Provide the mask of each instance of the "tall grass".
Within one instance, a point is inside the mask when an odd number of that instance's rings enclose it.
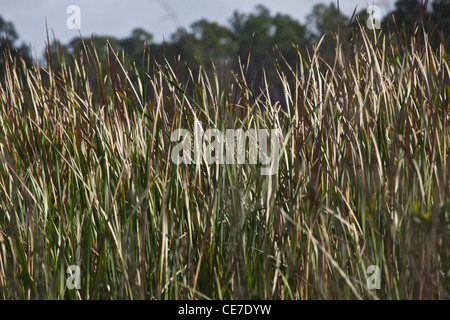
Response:
[[[27,69],[23,61],[6,56],[5,78],[0,87],[0,299],[434,299],[448,299],[450,291],[449,250],[450,221],[449,118],[450,70],[444,46],[432,51],[425,34],[410,41],[360,27],[349,43],[336,38],[335,60],[328,64],[319,54],[320,41],[307,57],[299,53],[297,66],[287,66],[280,55],[276,68],[285,97],[282,102],[270,99],[271,83],[260,90],[246,80],[245,61],[236,73],[205,72],[181,74],[177,66],[166,61],[153,67],[149,52],[143,53],[146,68],[138,69],[123,55],[106,47],[107,64],[101,64],[93,45],[88,44],[74,54],[75,67],[70,69],[61,54],[57,59],[48,52],[47,66]],[[273,176],[260,176],[260,164],[226,165],[175,165],[170,158],[175,143],[170,139],[174,129],[186,129],[193,134],[197,122],[205,129],[281,129],[279,171]],[[68,290],[66,269],[70,264],[81,267],[81,290]],[[368,266],[377,265],[381,271],[381,289],[368,289]]]

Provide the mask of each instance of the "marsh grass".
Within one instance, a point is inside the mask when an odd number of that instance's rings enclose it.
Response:
[[[450,214],[449,125],[450,68],[443,45],[434,51],[419,28],[412,40],[361,27],[353,33],[352,42],[341,41],[336,34],[334,62],[320,58],[320,41],[308,56],[299,55],[297,65],[287,66],[280,55],[276,66],[285,99],[273,102],[269,83],[260,90],[246,80],[244,60],[239,71],[225,73],[200,71],[181,74],[176,64],[151,62],[149,51],[143,53],[144,68],[138,70],[123,52],[115,52],[107,45],[101,54],[88,42],[74,54],[75,67],[69,69],[62,55],[48,53],[47,65],[28,68],[20,58],[5,57],[5,77],[0,86],[0,299],[418,299],[448,299],[450,290],[449,251]],[[260,176],[260,165],[175,165],[170,158],[174,143],[169,139],[174,129],[186,129],[192,133],[197,119],[204,128],[281,129],[279,169],[275,176]],[[67,290],[67,266],[78,265],[81,269],[81,290]],[[381,289],[371,291],[367,286],[367,269],[371,264],[381,267]],[[101,63],[98,55],[105,54],[107,63]]]

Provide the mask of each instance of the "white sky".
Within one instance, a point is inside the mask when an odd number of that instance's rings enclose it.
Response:
[[[52,32],[63,44],[80,34],[75,30],[69,30],[66,26],[66,21],[69,16],[66,12],[68,5],[78,5],[81,10],[81,32],[83,36],[91,36],[92,34],[122,37],[128,36],[135,27],[141,27],[154,35],[154,41],[159,42],[165,39],[170,40],[170,35],[179,27],[188,27],[192,23],[203,18],[226,25],[234,10],[246,13],[253,13],[257,4],[262,4],[269,8],[273,15],[278,12],[289,15],[302,23],[306,23],[305,18],[312,10],[314,4],[337,2],[332,0],[229,0],[223,1],[205,0],[64,0],[0,0],[0,14],[5,20],[13,23],[20,37],[20,41],[33,46],[33,54],[41,58],[46,40],[46,20],[49,30],[50,40],[54,39]],[[374,3],[380,7],[383,16],[394,8],[395,0],[340,0],[340,7],[343,13],[350,16],[357,4],[358,10],[367,8],[367,3]]]

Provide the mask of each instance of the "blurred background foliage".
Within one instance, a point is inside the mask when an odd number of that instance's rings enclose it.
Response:
[[[312,46],[324,36],[323,43],[320,47],[320,55],[331,63],[334,58],[334,44],[338,35],[347,39],[351,39],[351,30],[360,23],[364,25],[368,18],[366,7],[355,11],[352,18],[342,14],[336,4],[317,4],[306,18],[306,23],[302,24],[288,15],[272,14],[264,5],[258,5],[253,13],[247,14],[235,11],[229,19],[228,25],[223,25],[204,19],[195,22],[188,28],[181,28],[171,35],[170,40],[162,43],[154,42],[152,33],[141,28],[134,29],[128,37],[122,39],[114,37],[94,36],[85,39],[75,38],[66,45],[54,40],[48,45],[52,56],[63,55],[68,66],[74,63],[72,53],[82,45],[82,40],[89,42],[93,41],[101,63],[106,69],[107,63],[104,48],[108,40],[113,48],[124,53],[139,68],[147,64],[148,53],[153,61],[161,63],[165,58],[171,63],[175,62],[182,71],[186,71],[188,65],[194,72],[198,71],[199,65],[212,68],[206,72],[212,72],[213,61],[215,68],[239,71],[239,60],[246,66],[247,79],[257,91],[264,83],[263,70],[271,70],[266,76],[274,100],[280,100],[281,88],[276,88],[277,78],[277,69],[272,66],[285,66],[285,63],[277,64],[280,59],[286,60],[287,64],[295,66],[298,58],[297,51],[292,49],[294,44],[304,57],[312,54]],[[409,39],[415,33],[419,33],[420,21],[424,21],[423,25],[430,37],[430,43],[437,48],[442,41],[447,48],[450,31],[450,0],[425,1],[421,0],[396,0],[393,11],[384,15],[381,27],[388,32],[396,32],[400,38]],[[0,17],[1,52],[9,45],[16,54],[20,53],[29,65],[32,61],[30,50],[24,44],[17,45],[18,35],[13,25]],[[152,75],[153,70],[146,70]],[[3,72],[0,68],[0,77]]]

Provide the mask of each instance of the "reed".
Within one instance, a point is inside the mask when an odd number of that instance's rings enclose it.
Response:
[[[0,299],[448,299],[450,292],[449,250],[450,222],[449,118],[450,72],[447,53],[442,45],[436,50],[431,49],[426,32],[420,32],[409,41],[379,30],[371,31],[359,26],[349,42],[334,35],[335,54],[332,60],[319,56],[320,40],[307,57],[298,52],[297,65],[284,65],[282,55],[275,66],[284,94],[284,101],[272,101],[268,84],[256,89],[246,79],[244,61],[240,70],[224,73],[200,71],[183,74],[166,60],[154,65],[149,52],[143,52],[144,67],[140,70],[121,53],[105,46],[106,63],[101,63],[94,45],[87,43],[74,54],[75,67],[68,67],[63,56],[48,54],[47,66],[26,67],[22,59],[5,56],[5,77],[0,86]],[[261,164],[176,164],[171,161],[171,133],[178,128],[194,132],[196,120],[205,129],[281,129],[279,168],[275,175],[260,176]],[[81,290],[68,290],[66,268],[77,264],[81,271]],[[368,266],[377,265],[381,271],[381,289],[368,289]]]

